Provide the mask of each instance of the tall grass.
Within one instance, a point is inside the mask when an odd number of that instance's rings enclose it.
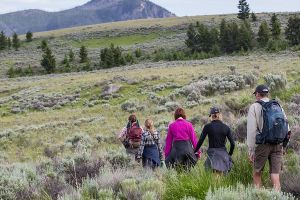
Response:
[[[248,185],[252,183],[252,168],[251,164],[248,160],[248,154],[245,145],[238,145],[238,146],[233,157],[234,162],[234,166],[228,175],[224,176],[223,175],[215,174],[210,171],[207,171],[204,167],[204,162],[205,158],[201,158],[197,165],[189,172],[182,172],[170,171],[166,176],[165,182],[166,186],[166,190],[164,198],[165,200],[178,199],[182,199],[186,197],[193,197],[199,199],[205,199],[208,191],[210,190],[214,191],[218,188],[223,187],[235,186],[238,184]],[[268,174],[266,169],[263,175],[263,179],[267,180]]]

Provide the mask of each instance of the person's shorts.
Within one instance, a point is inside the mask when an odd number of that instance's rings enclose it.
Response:
[[[263,170],[267,160],[269,161],[270,173],[271,174],[279,174],[281,170],[282,164],[282,160],[283,154],[282,147],[280,144],[276,145],[270,144],[258,144],[255,150],[254,167],[255,172],[260,172]]]

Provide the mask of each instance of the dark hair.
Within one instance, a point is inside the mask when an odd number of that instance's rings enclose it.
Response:
[[[262,98],[270,96],[269,95],[269,93],[258,93]]]
[[[128,121],[132,123],[136,122],[137,120],[136,115],[133,114],[129,116]]]
[[[129,116],[127,126],[126,125],[127,129],[131,128],[134,123],[136,123],[136,126],[139,127],[141,127],[139,125],[139,121],[137,119],[135,114],[133,114]]]
[[[184,119],[186,119],[186,115],[184,110],[181,108],[177,108],[174,114],[174,116],[175,120],[176,120],[181,117]]]

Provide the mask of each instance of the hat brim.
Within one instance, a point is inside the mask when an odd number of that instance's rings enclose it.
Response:
[[[213,114],[219,114],[221,112],[215,112],[210,114],[209,115],[210,118]]]

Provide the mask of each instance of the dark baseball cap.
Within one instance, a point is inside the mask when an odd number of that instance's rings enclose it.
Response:
[[[216,107],[212,107],[210,110],[209,115],[210,118],[212,114],[215,114],[220,113],[220,109]]]
[[[269,90],[267,86],[265,85],[258,85],[255,90],[253,94],[260,93],[269,93]]]

